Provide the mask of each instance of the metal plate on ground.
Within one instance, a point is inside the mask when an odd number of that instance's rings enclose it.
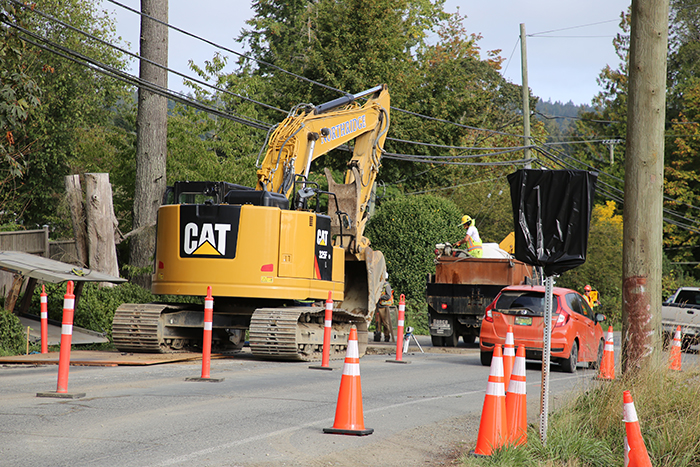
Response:
[[[167,354],[127,354],[118,352],[76,350],[71,352],[70,357],[71,366],[143,366],[188,361],[201,359],[201,353],[195,353],[187,352]],[[45,354],[35,354],[0,357],[0,364],[58,364],[59,358],[59,352],[50,352]],[[212,358],[218,358],[218,356],[212,355]]]

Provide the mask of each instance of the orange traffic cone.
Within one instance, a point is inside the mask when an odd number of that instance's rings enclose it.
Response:
[[[615,372],[614,368],[615,364],[614,355],[614,350],[613,329],[611,325],[609,327],[606,338],[603,355],[600,366],[598,379],[615,380]]]
[[[503,381],[503,359],[501,346],[497,344],[494,348],[486,392],[479,429],[475,454],[488,456],[491,455],[493,449],[500,447],[508,440],[508,428],[506,416],[505,389]]]
[[[635,407],[631,396],[630,391],[624,391],[623,396],[624,407],[623,410],[623,419],[626,429],[624,461],[624,467],[651,467],[652,465],[642,437]]]
[[[670,348],[669,363],[668,369],[672,370],[681,371],[681,327],[677,326],[674,336],[674,338]]]
[[[511,376],[516,355],[515,356],[514,338],[512,325],[508,325],[505,343],[503,350],[504,379],[504,386],[508,392],[509,383]]]
[[[352,326],[350,333],[344,366],[338,398],[334,424],[332,428],[323,428],[324,433],[357,435],[361,436],[373,433],[374,429],[365,429],[364,425],[359,360],[359,352],[357,338],[357,328]]]
[[[527,412],[525,358],[525,347],[521,345],[518,348],[506,396],[506,411],[508,423],[508,429],[510,436],[510,442],[517,446],[527,444]]]

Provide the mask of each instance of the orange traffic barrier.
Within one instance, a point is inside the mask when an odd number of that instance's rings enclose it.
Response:
[[[68,393],[67,389],[70,364],[70,357],[75,304],[74,285],[73,281],[68,281],[66,293],[64,299],[61,333],[58,372],[57,390],[55,392],[37,393],[37,397],[79,398],[84,397],[86,393]]]
[[[207,286],[207,294],[204,301],[203,332],[202,353],[202,366],[201,377],[191,377],[185,378],[185,381],[195,381],[218,382],[224,381],[224,378],[211,378],[210,375],[211,350],[213,333],[213,306],[214,300],[212,294],[212,286]]]
[[[504,379],[504,386],[507,392],[508,391],[511,374],[516,356],[515,353],[514,338],[512,325],[508,325],[505,343],[503,350]]]
[[[64,301],[61,337],[59,359],[59,365],[57,389],[56,393],[67,393],[67,389],[70,363],[70,356],[72,340],[72,333],[74,314],[75,297],[73,293],[73,281],[68,281],[66,294],[64,296]]]
[[[671,370],[681,371],[681,327],[678,325],[674,334],[674,338],[670,348],[669,362],[668,367]]]
[[[623,396],[624,407],[623,410],[623,421],[625,422],[626,434],[625,440],[624,467],[651,467],[652,465],[642,437],[635,407],[631,395],[630,391],[624,391]]]
[[[207,295],[204,302],[203,338],[202,355],[202,369],[201,378],[205,379],[210,377],[211,343],[212,345],[213,317],[213,299],[211,286],[207,286]]]
[[[364,424],[359,359],[359,352],[357,338],[357,328],[352,326],[350,333],[337,404],[334,424],[332,428],[323,428],[324,433],[357,435],[361,436],[373,433],[374,429],[365,429]]]
[[[484,403],[483,407],[475,452],[476,455],[483,455],[487,456],[491,455],[493,449],[500,447],[509,439],[506,413],[505,390],[503,379],[503,359],[501,346],[497,344],[494,348]]]
[[[521,345],[518,348],[506,396],[506,411],[508,423],[508,429],[510,437],[510,442],[517,446],[527,444],[527,409],[526,384],[525,347]]]
[[[612,326],[609,326],[604,347],[603,355],[600,366],[598,379],[613,380],[615,379],[615,370],[614,349],[613,330]]]
[[[41,353],[44,354],[48,353],[48,320],[47,299],[47,295],[45,291],[45,287],[46,286],[42,285],[42,291],[40,295],[40,307],[41,329]]]
[[[402,359],[403,353],[403,347],[405,338],[404,333],[405,307],[405,294],[400,295],[398,310],[397,329],[397,335],[396,339],[397,344],[396,349],[396,360],[386,360],[386,362],[393,363],[410,363],[409,361],[405,361]]]
[[[332,320],[333,308],[332,291],[329,291],[325,306],[324,325],[324,333],[322,355],[322,362],[320,366],[314,365],[309,366],[310,369],[320,369],[333,371],[329,365],[330,355],[330,345],[332,333]]]

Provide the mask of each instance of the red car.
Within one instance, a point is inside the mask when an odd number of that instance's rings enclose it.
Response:
[[[505,287],[488,307],[481,325],[480,336],[481,363],[486,366],[490,365],[495,344],[505,344],[508,325],[512,325],[515,348],[524,344],[526,351],[526,359],[542,359],[545,298],[545,286],[516,285]],[[603,331],[600,324],[605,318],[604,314],[594,312],[579,293],[570,289],[553,287],[551,355],[552,362],[558,362],[564,371],[574,373],[578,363],[587,362],[589,367],[596,368],[599,364],[603,355],[605,340]]]

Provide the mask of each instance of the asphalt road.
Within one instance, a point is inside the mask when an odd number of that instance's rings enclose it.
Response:
[[[38,398],[36,393],[56,390],[57,367],[52,365],[33,366],[7,365],[0,367],[0,466],[169,466],[356,465],[431,465],[430,460],[443,456],[458,443],[474,446],[490,368],[480,365],[478,347],[459,347],[451,353],[431,348],[428,340],[420,339],[428,353],[421,353],[414,347],[402,358],[410,364],[386,363],[394,354],[368,354],[360,360],[364,424],[375,432],[365,437],[325,434],[322,430],[333,426],[343,364],[342,360],[330,362],[334,371],[309,370],[309,364],[257,360],[246,354],[211,361],[211,378],[224,378],[223,382],[186,382],[184,378],[201,376],[201,362],[169,364],[144,367],[71,367],[67,391],[87,393],[82,399],[71,400]],[[552,366],[550,410],[570,396],[569,390],[594,384],[595,371],[580,367],[575,375],[564,373]],[[530,361],[527,366],[528,418],[536,424],[540,395],[541,365]],[[392,352],[390,345],[381,350]]]

